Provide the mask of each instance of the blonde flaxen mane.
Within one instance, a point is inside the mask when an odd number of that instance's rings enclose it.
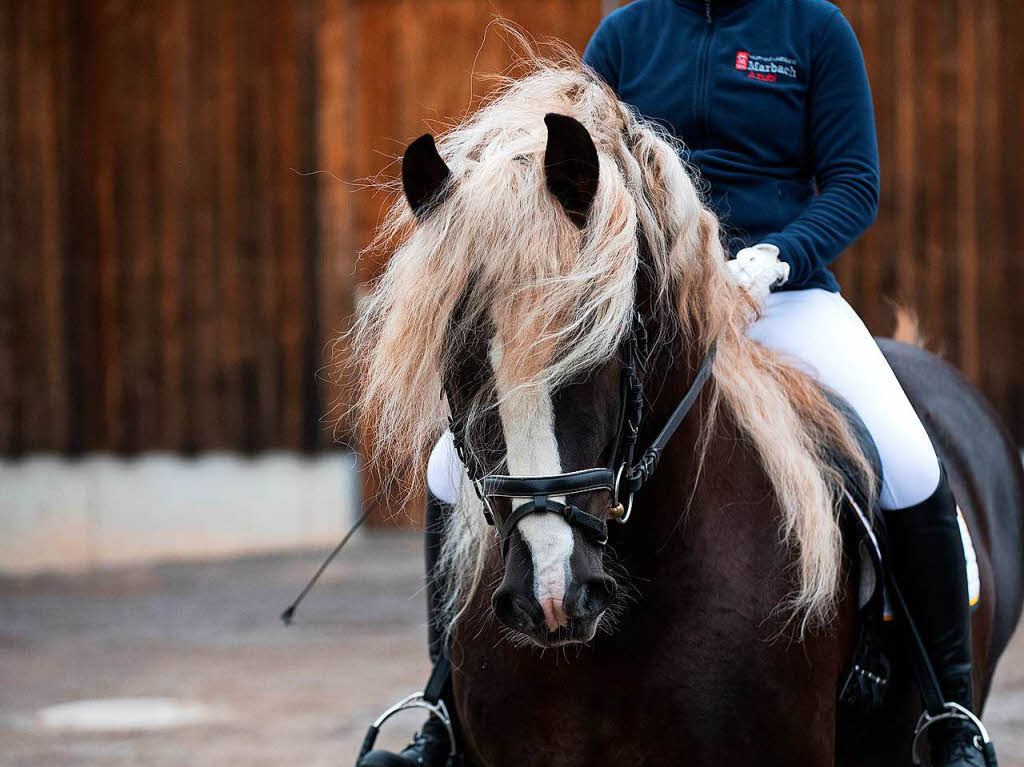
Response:
[[[791,604],[804,626],[819,625],[833,617],[840,574],[841,540],[834,512],[842,481],[823,456],[826,444],[847,455],[870,477],[868,466],[846,424],[813,382],[746,337],[751,307],[728,276],[716,218],[704,205],[672,139],[629,109],[572,53],[561,49],[554,59],[528,54],[525,76],[504,80],[486,106],[436,139],[453,176],[448,195],[418,224],[403,198],[395,201],[373,247],[385,247],[394,255],[367,297],[352,338],[362,386],[358,412],[374,433],[374,457],[384,472],[411,464],[413,487],[422,482],[426,452],[448,424],[441,380],[457,349],[447,339],[454,312],[466,328],[486,322],[498,332],[504,353],[494,374],[517,386],[556,386],[614,356],[632,318],[641,242],[656,294],[654,326],[670,329],[661,344],[677,338],[701,351],[718,338],[712,405],[706,419],[706,435],[714,428],[715,414],[723,407],[754,446],[773,485],[782,517],[781,537],[797,551],[798,587]],[[543,116],[550,111],[571,116],[588,128],[599,153],[601,181],[584,230],[579,232],[546,189],[543,168],[546,132]],[[479,584],[494,543],[471,492],[464,492],[460,512],[452,515],[440,568],[446,574],[449,618],[454,621]]]

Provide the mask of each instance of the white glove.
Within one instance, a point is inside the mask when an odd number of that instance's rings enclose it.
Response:
[[[738,251],[735,259],[728,261],[727,265],[737,284],[747,291],[759,308],[763,303],[773,288],[783,285],[788,279],[790,272],[790,266],[779,259],[779,247],[768,243],[761,243]]]

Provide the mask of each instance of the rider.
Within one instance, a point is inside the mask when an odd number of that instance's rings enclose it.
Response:
[[[874,437],[883,466],[881,499],[899,582],[928,650],[945,698],[973,710],[967,576],[955,501],[927,432],[865,325],[842,297],[828,266],[875,220],[879,193],[879,164],[871,95],[862,53],[854,33],[839,9],[825,0],[636,0],[607,16],[588,45],[583,58],[625,101],[681,138],[688,149],[686,159],[706,181],[709,202],[729,236],[731,272],[762,308],[749,332],[756,341],[779,351],[850,402]],[[428,582],[445,504],[455,502],[454,454],[448,434],[433,452],[428,469]],[[937,723],[929,729],[934,767],[984,767],[984,756],[973,744],[974,729],[961,719]],[[444,764],[448,736],[433,716],[403,753],[373,752],[362,760],[363,767],[407,767]],[[435,625],[431,630],[431,658],[435,663],[443,652]]]

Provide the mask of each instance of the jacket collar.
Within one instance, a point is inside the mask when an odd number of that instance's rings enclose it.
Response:
[[[735,9],[754,1],[752,0],[673,0],[676,4],[688,10],[690,10],[703,16],[707,14],[709,6],[712,18],[717,18],[726,15]]]

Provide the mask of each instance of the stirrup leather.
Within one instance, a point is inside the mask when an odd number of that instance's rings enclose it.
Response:
[[[979,718],[964,706],[954,702],[946,702],[944,711],[933,716],[929,714],[927,710],[922,713],[917,723],[912,744],[912,756],[914,765],[920,765],[921,761],[918,746],[921,737],[929,727],[940,721],[955,720],[966,721],[975,729],[974,746],[983,754],[987,767],[998,767],[995,750],[987,730]]]
[[[426,709],[430,714],[438,718],[445,727],[450,747],[447,765],[452,767],[456,764],[458,755],[454,731],[450,714],[444,701],[439,699],[435,703],[428,700],[423,691],[409,695],[387,709],[369,726],[356,760],[356,766],[373,748],[381,728],[385,722],[399,712],[416,708]]]

